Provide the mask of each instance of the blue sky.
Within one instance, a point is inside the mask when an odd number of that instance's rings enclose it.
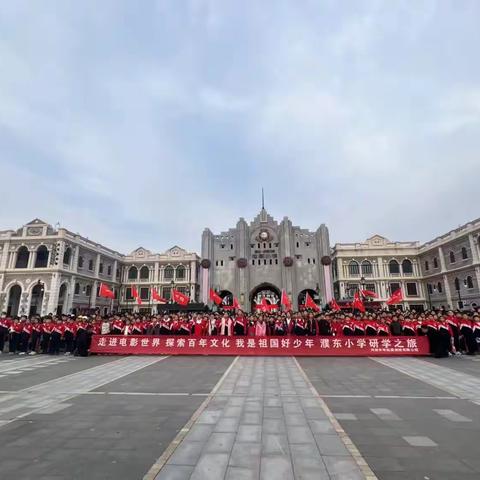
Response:
[[[267,211],[278,219],[288,215],[294,224],[313,229],[326,222],[333,242],[360,241],[378,232],[393,240],[426,240],[479,216],[478,187],[480,168],[480,64],[478,55],[480,4],[477,0],[425,0],[395,1],[353,0],[231,1],[225,0],[89,1],[3,1],[0,13],[0,152],[1,190],[0,229],[15,228],[36,217],[61,225],[125,253],[140,245],[160,252],[175,244],[199,251],[202,228],[209,226],[215,233],[233,226],[240,215],[250,220],[260,211],[261,186],[265,186]]]

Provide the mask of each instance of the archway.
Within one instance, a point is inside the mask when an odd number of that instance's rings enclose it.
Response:
[[[37,315],[41,315],[42,311],[42,307],[44,295],[44,285],[39,281],[32,289],[31,294],[31,298],[29,316]]]
[[[308,292],[308,294],[314,301],[314,302],[318,304],[319,300],[318,296],[316,291],[312,289],[304,289],[299,293],[298,298],[298,303],[299,309],[305,308],[306,295]]]
[[[58,300],[57,309],[57,315],[62,315],[64,309],[66,304],[67,290],[67,284],[63,283],[60,287]]]
[[[280,304],[281,294],[279,289],[273,285],[269,283],[262,283],[253,289],[250,295],[251,311],[266,310],[271,310],[280,309]]]
[[[9,296],[7,310],[7,316],[14,317],[18,316],[22,290],[19,284],[12,286],[9,291]]]
[[[18,249],[16,259],[15,268],[27,268],[30,256],[29,250],[26,246],[22,246]]]
[[[39,246],[36,252],[36,256],[34,268],[45,268],[48,266],[48,262],[49,254],[47,247],[43,245],[42,245],[40,246]]]
[[[222,308],[228,308],[233,306],[233,293],[227,290],[223,290],[219,292],[219,295],[222,299],[222,304],[218,305]]]

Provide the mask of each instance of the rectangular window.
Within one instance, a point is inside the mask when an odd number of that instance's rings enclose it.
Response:
[[[310,264],[311,262],[310,263],[310,258],[307,258],[307,263]]]
[[[102,274],[103,274],[103,267],[104,269],[103,263],[100,263],[99,266],[99,273]]]
[[[390,294],[391,294],[395,292],[400,289],[400,283],[391,283],[389,284]]]
[[[252,265],[255,265],[255,261],[256,260],[252,259]]]
[[[148,300],[149,298],[149,288],[140,288],[140,296],[141,300]]]
[[[93,261],[91,258],[89,261],[89,267],[88,267],[90,271],[93,271]]]
[[[131,287],[127,287],[125,291],[125,297],[127,301],[133,300],[132,290]]]
[[[407,296],[418,296],[417,285],[417,283],[413,282],[407,282],[406,285],[406,290]]]
[[[74,294],[77,295],[79,295],[80,291],[80,284],[78,283],[76,283],[75,286]]]
[[[110,277],[112,273],[112,267],[110,264],[107,269],[107,273]]]
[[[376,292],[376,285],[373,283],[369,284],[365,284],[365,289],[369,291]]]
[[[234,247],[232,243],[230,246],[230,247],[232,251]]]
[[[312,259],[314,265],[316,262],[315,258]]]
[[[431,284],[427,284],[427,289],[429,294],[433,294],[433,288]]]
[[[171,288],[169,287],[163,287],[162,290],[162,297],[167,301],[171,299]]]

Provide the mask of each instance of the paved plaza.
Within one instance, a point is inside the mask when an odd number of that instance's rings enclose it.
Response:
[[[443,359],[393,358],[193,357],[135,357],[93,356],[88,358],[43,356],[21,357],[2,355],[0,359],[0,478],[31,479],[143,479],[147,480],[352,479],[414,479],[427,480],[480,478],[480,363],[475,356]]]

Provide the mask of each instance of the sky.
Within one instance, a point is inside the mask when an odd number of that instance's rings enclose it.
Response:
[[[150,0],[134,1],[5,0],[0,11],[0,229],[17,228],[38,216],[126,254],[140,245],[158,253],[176,244],[200,252],[201,232],[208,226],[215,234],[235,226],[239,216],[251,221],[261,209],[261,187],[265,189],[265,208],[277,221],[288,215],[294,225],[315,230],[323,222],[329,227],[331,242],[356,242],[378,233],[396,241],[429,240],[479,216],[478,193],[480,166],[480,27],[479,0],[261,0]]]

